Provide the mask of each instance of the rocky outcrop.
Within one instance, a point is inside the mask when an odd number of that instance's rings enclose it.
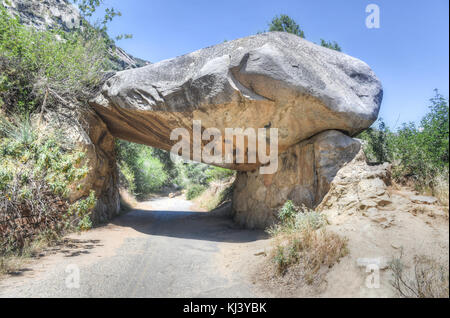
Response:
[[[389,194],[387,188],[391,183],[391,166],[387,163],[376,166],[371,166],[367,164],[366,158],[362,150],[361,150],[350,163],[338,171],[331,184],[330,189],[318,207],[318,211],[333,210],[339,213],[353,214],[358,213],[374,213],[379,209],[391,204],[391,199]]]
[[[202,121],[202,129],[218,128],[224,137],[226,128],[278,128],[279,169],[274,175],[258,175],[255,170],[262,163],[248,163],[249,143],[233,143],[233,155],[245,154],[245,162],[218,165],[240,171],[236,185],[234,214],[237,221],[251,227],[263,227],[276,220],[276,210],[289,198],[297,204],[315,207],[327,193],[338,170],[353,158],[360,149],[360,144],[350,137],[369,127],[377,118],[383,94],[381,84],[367,64],[345,54],[316,45],[292,34],[276,32],[270,32],[219,44],[183,56],[135,69],[145,63],[130,56],[118,48],[111,47],[111,59],[121,71],[106,80],[101,91],[90,103],[94,110],[82,110],[82,122],[71,125],[70,120],[58,126],[67,128],[68,138],[80,144],[87,153],[90,170],[88,177],[72,191],[71,201],[87,196],[92,188],[99,198],[94,220],[97,224],[119,213],[119,202],[113,138],[120,138],[170,151],[176,141],[170,139],[171,132],[177,128],[184,128],[192,134],[194,120]],[[11,0],[7,10],[19,16],[22,23],[38,28],[62,28],[68,32],[82,25],[79,11],[66,0]],[[78,114],[56,113],[55,117],[77,118]],[[222,149],[226,148],[226,140],[221,138]]]
[[[66,32],[70,32],[82,27],[82,18],[78,9],[67,0],[7,0],[9,1],[0,0],[6,7],[10,13],[19,17],[21,23],[35,28],[41,30],[60,28]],[[112,45],[109,52],[112,64],[116,70],[120,70],[140,67],[149,64],[147,61],[133,57],[120,48]]]
[[[272,32],[227,42],[173,59],[164,61],[141,68],[119,72],[106,82],[101,93],[91,104],[107,124],[112,134],[116,137],[168,150],[175,144],[169,137],[174,128],[185,128],[192,132],[193,120],[200,120],[204,129],[212,127],[218,128],[224,136],[224,128],[255,128],[270,127],[279,129],[279,153],[290,147],[323,131],[334,129],[353,135],[369,127],[377,117],[382,97],[382,88],[376,76],[364,62],[339,52],[318,46],[299,37],[288,33]],[[233,164],[224,166],[238,170],[253,170],[258,164]],[[235,146],[236,153],[247,153],[248,149],[240,149]]]
[[[60,27],[67,31],[79,28],[81,25],[81,17],[78,10],[67,1],[63,0],[42,0],[38,1],[32,0],[9,0],[7,1],[2,1],[11,14],[18,15],[22,24],[34,27],[40,30],[50,29]]]
[[[71,200],[77,200],[85,197],[89,194],[90,190],[94,190],[97,197],[97,204],[91,218],[94,224],[100,224],[112,219],[115,216],[119,215],[120,211],[119,183],[115,149],[115,139],[109,132],[104,122],[92,110],[83,114],[84,118],[83,123],[83,129],[86,134],[83,138],[79,138],[79,144],[87,155],[86,160],[89,170],[87,177],[83,179],[81,187],[74,186],[71,195]]]
[[[277,219],[278,209],[288,200],[292,200],[296,205],[314,209],[329,191],[331,183],[341,167],[352,160],[361,148],[360,142],[340,132],[331,130],[319,134],[292,147],[287,151],[280,155],[278,172],[271,175],[261,175],[256,172],[238,172],[233,199],[233,214],[236,222],[251,228],[264,228],[274,223]]]

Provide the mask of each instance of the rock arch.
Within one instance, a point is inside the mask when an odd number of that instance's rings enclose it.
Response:
[[[273,175],[259,175],[255,171],[261,163],[225,164],[221,166],[239,171],[233,205],[236,220],[249,227],[263,227],[275,221],[277,208],[288,198],[311,207],[316,206],[328,191],[330,182],[342,165],[352,160],[360,148],[359,143],[350,137],[369,127],[377,118],[383,94],[381,83],[366,63],[345,54],[316,45],[292,34],[276,32],[271,32],[223,43],[182,56],[140,68],[119,72],[106,80],[101,91],[90,103],[114,137],[170,151],[175,141],[169,139],[172,129],[184,128],[192,132],[193,120],[201,120],[203,129],[216,127],[224,134],[225,128],[260,128],[268,126],[279,129],[279,170]],[[236,152],[249,152],[245,144],[242,150],[235,144]]]

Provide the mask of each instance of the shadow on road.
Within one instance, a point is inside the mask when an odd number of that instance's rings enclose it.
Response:
[[[147,210],[142,209],[133,211],[116,219],[113,223],[114,225],[130,227],[141,233],[148,235],[172,237],[186,239],[236,243],[250,242],[267,238],[268,236],[264,231],[243,229],[236,225],[230,217],[217,215],[211,212],[175,211]]]

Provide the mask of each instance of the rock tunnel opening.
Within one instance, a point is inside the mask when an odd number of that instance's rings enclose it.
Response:
[[[98,95],[89,102],[113,137],[170,151],[176,142],[171,136],[175,129],[184,129],[189,135],[188,141],[196,142],[193,136],[195,121],[201,121],[201,135],[206,129],[215,128],[223,135],[228,128],[278,129],[278,165],[276,170],[264,175],[256,168],[265,166],[258,164],[239,164],[217,165],[238,171],[233,196],[233,214],[236,221],[249,227],[266,227],[276,220],[278,208],[288,199],[312,207],[318,205],[329,189],[330,183],[340,167],[354,158],[360,149],[360,143],[350,137],[369,127],[377,119],[383,90],[380,82],[366,63],[342,53],[321,47],[291,34],[280,32],[269,32],[216,45],[183,56],[138,68],[119,72],[107,79]],[[233,159],[240,154],[251,154],[247,147],[236,147],[233,151]],[[190,148],[193,161],[204,161],[202,157],[196,160],[194,155],[195,147]],[[226,149],[226,142],[220,138],[219,146]],[[363,74],[356,77],[351,74]]]

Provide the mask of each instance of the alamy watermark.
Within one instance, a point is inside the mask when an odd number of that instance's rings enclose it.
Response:
[[[192,136],[187,128],[176,128],[171,132],[170,139],[174,141],[179,141],[171,148],[171,157],[174,162],[176,160],[176,156],[180,155],[184,160],[191,160],[208,164],[224,165],[229,164],[253,164],[260,163],[261,166],[259,170],[260,174],[274,174],[278,169],[278,128],[258,128],[257,130],[253,128],[225,128],[225,134],[223,135],[220,129],[216,128],[207,128],[202,131],[202,125],[200,120],[193,120]],[[203,141],[209,142],[203,146]]]
[[[380,270],[387,268],[389,264],[389,260],[384,257],[379,257],[375,258],[357,258],[357,266],[364,267],[367,274],[365,281],[366,288],[371,289],[379,289],[381,285],[380,284]]]
[[[366,18],[366,27],[370,29],[379,29],[380,27],[380,9],[378,5],[374,4],[370,4],[366,6],[366,13],[370,13],[369,14]]]
[[[66,267],[65,272],[69,275],[67,275],[65,280],[65,284],[68,289],[79,289],[80,287],[80,271],[79,267],[75,264],[70,264]]]

